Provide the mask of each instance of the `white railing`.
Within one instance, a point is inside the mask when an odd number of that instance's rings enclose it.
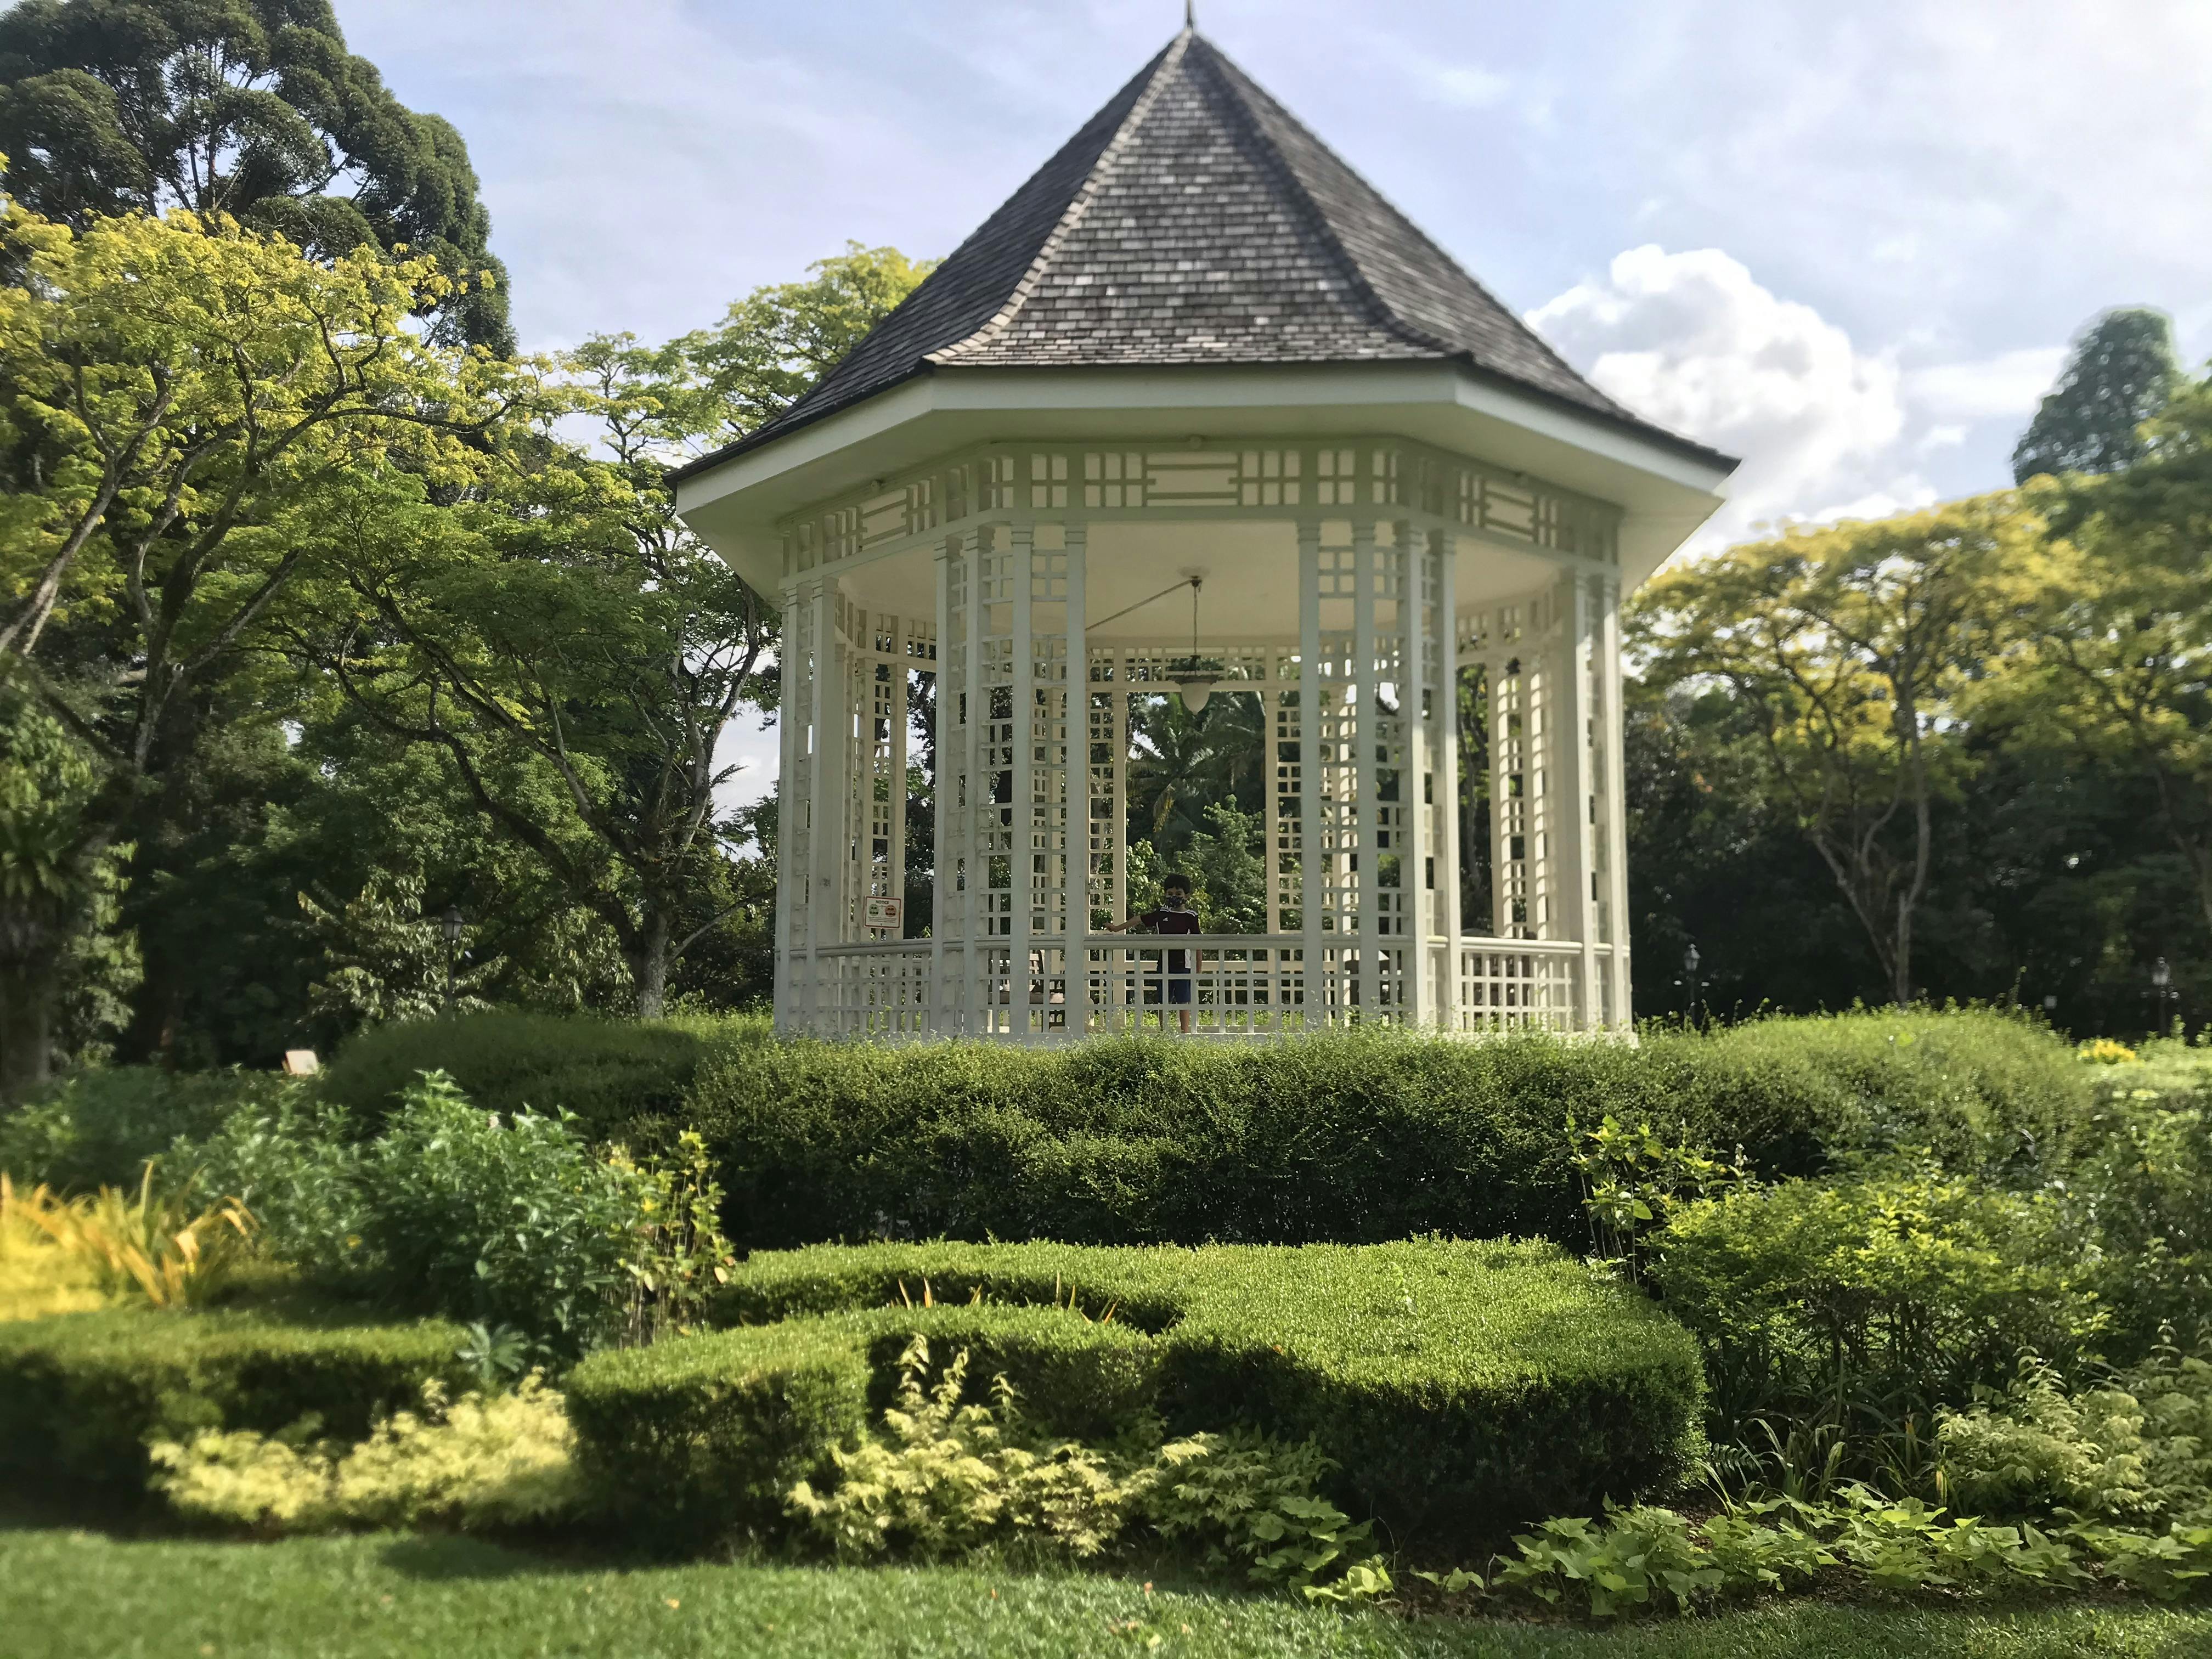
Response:
[[[782,1023],[785,1030],[829,1037],[905,1038],[950,1035],[1046,1042],[1084,1036],[1144,1034],[1242,1040],[1376,1021],[1471,1035],[1533,1027],[1566,1031],[1605,1024],[1602,989],[1611,947],[1592,946],[1598,1007],[1583,1004],[1584,947],[1578,942],[1465,938],[1457,944],[1382,939],[1369,951],[1353,939],[1325,938],[1317,964],[1309,964],[1304,934],[1237,934],[1160,939],[1092,934],[1083,942],[1073,975],[1066,945],[1055,940],[1031,945],[1018,972],[1009,945],[986,945],[975,951],[924,939],[840,945],[791,955]]]

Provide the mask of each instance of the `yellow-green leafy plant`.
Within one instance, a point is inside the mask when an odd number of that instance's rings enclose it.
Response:
[[[20,1193],[5,1173],[0,1171],[0,1322],[94,1310],[106,1305],[108,1298],[90,1261],[64,1249],[39,1218],[62,1205],[43,1185]]]
[[[399,1413],[375,1425],[368,1439],[348,1449],[316,1439],[313,1419],[281,1435],[212,1431],[153,1446],[154,1485],[179,1512],[190,1517],[270,1532],[319,1531],[353,1526],[409,1527],[436,1522],[472,1528],[533,1524],[558,1519],[574,1511],[581,1492],[572,1461],[573,1437],[562,1396],[533,1372],[509,1394],[468,1393],[452,1401],[436,1382],[425,1385],[422,1411]]]
[[[884,1434],[832,1452],[838,1479],[824,1492],[802,1480],[789,1493],[790,1510],[845,1557],[864,1557],[896,1547],[931,1559],[971,1552],[995,1541],[1025,1544],[1079,1559],[1097,1555],[1122,1531],[1135,1488],[1100,1451],[1070,1440],[1028,1445],[1015,1389],[1002,1374],[993,1382],[994,1404],[960,1404],[970,1358],[965,1349],[954,1355],[933,1384],[926,1382],[931,1358],[927,1340],[917,1334],[901,1353],[896,1403],[884,1413]]]
[[[623,1315],[622,1340],[641,1346],[667,1334],[687,1333],[702,1322],[707,1299],[715,1287],[727,1283],[737,1257],[720,1227],[719,1214],[723,1198],[704,1140],[696,1131],[687,1129],[679,1133],[673,1157],[634,1161],[623,1146],[610,1149],[609,1162],[629,1178],[636,1212]]]
[[[134,1291],[157,1310],[202,1304],[222,1292],[251,1251],[254,1218],[236,1199],[225,1199],[195,1213],[185,1193],[157,1193],[149,1163],[134,1197],[110,1186],[77,1200],[58,1200],[43,1187],[36,1188],[21,1205],[21,1218],[46,1236],[63,1255],[84,1266],[101,1293],[125,1297]]]

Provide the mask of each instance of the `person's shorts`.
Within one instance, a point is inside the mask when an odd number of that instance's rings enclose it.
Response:
[[[1193,1002],[1194,978],[1189,975],[1169,975],[1165,981],[1167,1000],[1170,1005],[1188,1005]]]

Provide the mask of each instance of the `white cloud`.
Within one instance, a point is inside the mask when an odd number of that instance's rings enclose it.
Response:
[[[1906,418],[1900,372],[1891,356],[1857,349],[1845,331],[1805,304],[1782,299],[1757,282],[1745,264],[1717,248],[1674,253],[1648,244],[1616,255],[1604,277],[1580,283],[1528,314],[1528,320],[1607,392],[1650,419],[1743,457],[1726,507],[1699,537],[1705,544],[1736,538],[1759,522],[1808,514],[1829,501],[1869,499],[1876,490],[1903,497],[1923,487],[1895,462]]]
[[[1906,380],[1907,396],[1933,417],[1972,421],[2006,416],[2021,422],[2032,415],[2057,378],[2067,353],[2063,345],[2012,349],[1983,360],[1930,366],[1911,371]]]
[[[2014,349],[1985,357],[1900,368],[1900,356],[1931,347],[1923,337],[1869,349],[1809,305],[1778,296],[1735,258],[1716,247],[1674,253],[1650,244],[1617,254],[1603,276],[1579,283],[1528,313],[1526,319],[1604,390],[1646,417],[1743,458],[1726,507],[1695,538],[1693,550],[1726,544],[1772,522],[1877,517],[1929,505],[1944,494],[1920,471],[1923,464],[1967,445],[1984,422],[2015,430],[2051,385],[2065,356],[2061,345]]]

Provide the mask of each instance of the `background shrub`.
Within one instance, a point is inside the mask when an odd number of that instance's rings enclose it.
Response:
[[[1966,1405],[1979,1389],[2003,1387],[2029,1351],[2064,1364],[2093,1349],[2109,1322],[2096,1291],[2098,1266],[2066,1248],[2065,1209],[2051,1194],[2010,1194],[1963,1179],[1906,1170],[1831,1182],[1796,1181],[1692,1203],[1678,1209],[1660,1237],[1654,1278],[1667,1305],[1703,1342],[1717,1437],[1748,1437],[1762,1418],[1783,1434],[1811,1425],[1859,1458],[1865,1444],[1903,1436],[1925,1451],[1942,1407]],[[1869,1474],[1857,1463],[1829,1473]]]
[[[1893,1147],[1928,1147],[1948,1169],[2025,1182],[2063,1164],[2069,1130],[2091,1098],[2083,1069],[2049,1033],[1995,1013],[1869,1014],[1762,1023],[1714,1035],[1649,1036],[1641,1047],[1526,1036],[1478,1044],[1376,1034],[1321,1036],[1242,1048],[1132,1038],[1048,1051],[958,1042],[899,1048],[795,1042],[720,1048],[702,1059],[687,1109],[719,1158],[733,1238],[756,1248],[873,1237],[1050,1238],[1079,1243],[1379,1241],[1437,1231],[1456,1236],[1585,1237],[1567,1124],[1615,1114],[1729,1152],[1739,1142],[1763,1176],[1810,1174]]]
[[[67,1076],[40,1098],[12,1111],[0,1111],[0,1167],[22,1186],[44,1183],[64,1194],[90,1192],[99,1187],[136,1188],[146,1161],[164,1155],[177,1139],[206,1137],[240,1108],[271,1110],[302,1097],[301,1085],[280,1076],[234,1071],[176,1074],[152,1066],[83,1070]]]
[[[323,1077],[325,1096],[371,1126],[396,1107],[418,1073],[442,1069],[479,1105],[507,1115],[526,1109],[550,1117],[569,1112],[593,1139],[650,1139],[659,1125],[681,1115],[702,1054],[722,1047],[748,1048],[767,1040],[769,1026],[764,1018],[640,1022],[591,1015],[491,1012],[368,1027],[347,1042]]]
[[[459,1355],[467,1338],[461,1327],[436,1322],[381,1326],[323,1324],[245,1312],[157,1313],[133,1310],[82,1313],[0,1324],[0,1466],[30,1474],[144,1483],[149,1441],[186,1439],[204,1430],[252,1430],[272,1434],[314,1418],[321,1431],[352,1440],[366,1437],[374,1419],[416,1404],[433,1380],[458,1392],[468,1378]]]

